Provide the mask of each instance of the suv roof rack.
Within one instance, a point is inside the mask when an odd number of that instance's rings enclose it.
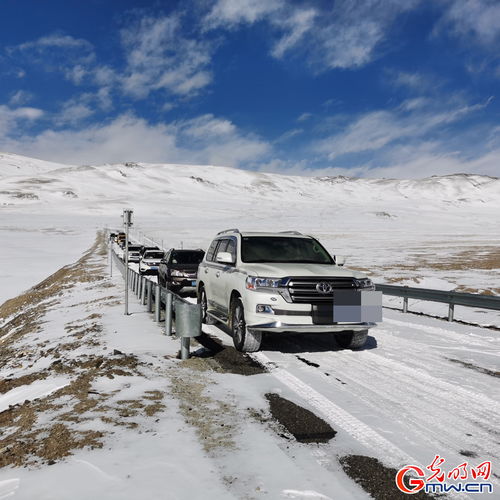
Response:
[[[239,229],[235,228],[231,228],[233,229],[229,229],[218,232],[217,235],[219,235],[227,233],[240,233]]]
[[[281,231],[280,234],[291,234],[298,235],[302,235],[304,234],[298,231]]]

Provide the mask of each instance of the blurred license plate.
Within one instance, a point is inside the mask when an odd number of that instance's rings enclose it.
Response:
[[[333,322],[378,322],[382,321],[382,292],[378,291],[343,291],[334,293],[333,310]]]
[[[196,280],[195,280],[191,282],[191,286],[195,287],[196,285]]]

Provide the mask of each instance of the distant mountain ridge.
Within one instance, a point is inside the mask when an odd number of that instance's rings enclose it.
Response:
[[[151,164],[131,162],[116,164],[73,166],[44,161],[7,153],[0,153],[0,206],[52,205],[62,203],[69,208],[82,209],[86,204],[98,208],[108,204],[117,205],[148,200],[153,203],[163,203],[170,198],[200,199],[216,196],[223,196],[230,199],[244,197],[255,201],[262,200],[271,201],[273,197],[290,202],[342,203],[363,204],[373,202],[407,202],[460,205],[472,203],[500,203],[500,178],[463,173],[418,179],[379,179],[338,176],[324,176],[308,177],[250,171],[224,167],[170,164]]]

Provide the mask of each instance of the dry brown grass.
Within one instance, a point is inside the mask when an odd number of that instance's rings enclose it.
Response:
[[[179,401],[179,408],[187,424],[194,428],[205,451],[209,453],[215,453],[221,450],[234,449],[236,445],[234,439],[236,429],[234,425],[227,422],[229,416],[231,421],[236,423],[238,419],[235,406],[211,398],[205,394],[206,389],[212,382],[207,378],[201,378],[199,373],[195,373],[182,369],[180,375],[177,369],[176,374],[170,377],[171,385],[171,392]]]
[[[31,374],[10,377],[0,381],[0,393],[57,375],[65,374],[72,382],[48,396],[12,406],[0,413],[0,466],[33,466],[57,461],[67,456],[77,449],[85,447],[98,448],[103,446],[104,432],[95,430],[80,431],[70,427],[84,422],[88,425],[97,420],[132,429],[140,426],[130,418],[138,415],[152,417],[165,409],[162,401],[165,394],[161,390],[148,391],[136,400],[111,402],[115,394],[99,393],[91,389],[96,379],[143,375],[142,365],[136,356],[115,351],[107,355],[82,355],[76,358],[70,357],[74,350],[85,343],[100,346],[100,336],[103,330],[101,313],[92,312],[81,319],[67,323],[64,328],[68,342],[62,341],[49,347],[49,341],[37,338],[35,342],[23,341],[23,337],[29,334],[43,334],[44,315],[52,308],[60,306],[59,296],[77,286],[85,287],[90,284],[97,289],[107,284],[104,280],[104,258],[100,264],[94,255],[106,255],[106,243],[103,234],[99,234],[93,246],[74,264],[61,269],[22,295],[5,303],[0,309],[0,317],[8,319],[1,332],[0,368],[9,366],[15,375],[16,367],[26,366],[43,357],[55,359],[48,368]],[[97,299],[90,304],[84,302],[79,304],[83,311],[88,307],[95,308],[95,302],[110,304],[117,297],[113,295]]]

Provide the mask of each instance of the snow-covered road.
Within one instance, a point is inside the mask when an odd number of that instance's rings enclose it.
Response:
[[[487,460],[499,463],[498,423],[500,419],[500,389],[499,378],[500,336],[497,331],[453,323],[386,310],[384,323],[372,330],[366,348],[360,351],[342,350],[334,346],[333,338],[326,336],[275,335],[267,339],[262,351],[253,355],[256,360],[266,365],[281,384],[336,428],[341,427],[357,444],[350,444],[359,452],[372,456],[396,467],[404,462],[427,466],[437,454],[446,459],[450,469],[468,460],[473,466]],[[216,327],[203,327],[226,344],[232,343],[230,337]]]

